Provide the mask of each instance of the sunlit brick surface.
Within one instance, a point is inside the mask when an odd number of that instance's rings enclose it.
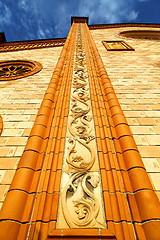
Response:
[[[159,74],[160,66],[160,61],[159,57],[160,51],[160,42],[152,40],[138,40],[119,36],[120,31],[139,30],[147,30],[147,28],[137,27],[129,27],[125,28],[119,28],[90,30],[99,51],[107,71],[120,103],[131,129],[146,168],[150,176],[156,192],[160,196],[160,123],[160,88],[159,84],[160,78]],[[113,41],[123,40],[136,50],[130,52],[122,51],[110,52],[106,50],[101,41]],[[148,28],[148,30],[158,30],[154,28]]]
[[[31,60],[39,62],[43,65],[43,69],[38,73],[32,76],[11,81],[0,81],[0,113],[2,117],[3,121],[3,130],[2,134],[0,138],[0,207],[1,207],[14,175],[16,168],[25,146],[39,108],[45,92],[47,88],[61,51],[62,47],[47,48],[34,50],[29,50],[17,52],[0,53],[0,61],[21,59],[22,60]]]

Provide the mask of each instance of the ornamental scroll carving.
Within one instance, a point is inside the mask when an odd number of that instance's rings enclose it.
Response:
[[[101,186],[98,161],[97,160],[96,146],[95,135],[92,112],[91,105],[86,59],[85,52],[81,30],[81,26],[79,25],[77,32],[75,59],[72,82],[70,105],[70,109],[69,113],[66,143],[66,150],[62,178],[61,194],[61,210],[59,214],[58,228],[62,228],[61,219],[63,218],[69,228],[91,228],[96,227],[103,228],[105,227],[103,214],[102,213],[102,207]]]

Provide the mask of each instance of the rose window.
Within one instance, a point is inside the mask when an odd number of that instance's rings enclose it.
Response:
[[[3,81],[1,80],[5,81],[17,79],[29,76],[34,74],[38,72],[42,69],[42,65],[39,63],[34,61],[18,60],[16,61],[6,61],[0,62],[0,80]]]

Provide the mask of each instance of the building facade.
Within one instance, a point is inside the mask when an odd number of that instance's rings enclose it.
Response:
[[[88,25],[88,18],[72,17],[72,25],[67,39],[56,39],[10,43],[6,43],[2,33],[0,40],[0,89],[1,93],[0,140],[0,193],[2,210],[0,214],[0,239],[128,239],[143,239],[158,240],[160,236],[160,206],[158,198],[160,197],[160,111],[159,76],[160,62],[159,58],[160,46],[160,24],[130,24]]]

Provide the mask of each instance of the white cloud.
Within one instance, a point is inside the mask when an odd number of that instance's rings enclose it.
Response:
[[[137,19],[139,13],[134,11],[135,10],[131,11],[127,17],[129,21],[132,21]]]
[[[18,3],[18,7],[22,9],[27,11],[28,9],[29,11],[29,4],[27,4],[27,0],[19,0]]]
[[[51,27],[51,26],[48,25],[48,27],[46,24],[44,28],[44,21],[41,19],[39,19],[38,22],[37,33],[37,37],[41,39],[52,38],[52,34],[53,30]]]
[[[11,24],[12,14],[10,8],[9,10],[9,6],[8,8],[4,3],[3,5],[0,1],[0,23],[1,25],[6,24]]]
[[[58,37],[64,37],[67,33],[66,28],[70,29],[70,16],[89,16],[89,24],[111,23],[115,23],[132,21],[136,20],[138,14],[135,10],[135,0],[66,0],[54,0],[54,4],[52,0],[33,0],[35,1],[28,0],[30,3],[30,7],[35,16],[38,21],[38,28],[37,33],[39,37],[47,38],[48,34],[46,30],[47,26],[46,22],[48,22],[49,26],[56,31]],[[26,0],[20,0],[22,5],[26,5]],[[43,23],[39,24],[43,21]]]
[[[44,30],[40,27],[39,27],[37,31],[38,37],[38,38],[43,39],[41,38],[45,38],[46,35]]]
[[[14,26],[18,25],[18,29],[21,29],[23,33],[25,38],[28,36],[33,34],[35,37],[33,38],[40,38],[65,37],[70,29],[71,16],[85,16],[89,17],[89,24],[116,23],[134,21],[137,19],[138,13],[135,9],[135,3],[138,1],[148,1],[146,0],[21,0],[13,1],[10,5],[6,0],[5,4],[0,0],[0,28],[5,23],[7,23],[9,28],[14,22]],[[2,9],[1,5],[3,6],[3,12]],[[16,29],[18,33],[19,30]]]
[[[81,3],[80,10],[79,8],[79,13],[90,17],[91,22],[104,23],[117,23],[123,21],[129,21],[134,20],[137,18],[138,14],[138,12],[135,12],[134,8],[135,4],[135,0],[93,0],[88,2],[90,2],[89,5],[87,0],[82,0]]]

